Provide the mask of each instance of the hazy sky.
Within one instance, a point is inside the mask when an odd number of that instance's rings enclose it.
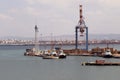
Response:
[[[53,33],[53,35],[75,34],[75,27],[77,24],[79,20],[79,5],[82,4],[83,6],[83,15],[85,19],[86,23],[86,24],[89,28],[89,33],[92,34],[120,34],[120,0],[0,0],[0,36],[11,36],[30,37],[34,36],[34,28],[35,24],[37,24],[39,29],[39,36],[40,34],[47,35],[51,35],[49,34]]]

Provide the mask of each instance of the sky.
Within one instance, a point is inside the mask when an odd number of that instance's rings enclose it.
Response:
[[[120,34],[120,0],[0,0],[0,37],[9,36],[27,37],[31,37],[34,36],[34,29],[35,25],[37,25],[39,29],[39,35],[52,35],[50,34],[57,35],[74,35],[75,33],[75,27],[78,23],[79,19],[79,5],[83,5],[83,13],[84,19],[88,28],[89,28],[89,34]]]

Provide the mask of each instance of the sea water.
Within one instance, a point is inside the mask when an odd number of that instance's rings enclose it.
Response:
[[[120,78],[120,66],[82,66],[81,63],[84,62],[94,61],[97,59],[104,59],[104,58],[99,57],[95,57],[77,56],[67,56],[67,58],[65,59],[43,59],[40,57],[38,57],[24,56],[25,49],[33,47],[34,46],[0,46],[0,80],[119,80]],[[120,59],[115,59],[111,58],[109,59],[105,59],[107,61],[112,62],[112,61],[116,62],[120,62]],[[110,45],[110,46],[115,48],[120,49],[119,45]],[[67,49],[71,48],[74,48],[74,46],[64,46],[62,47]],[[89,48],[97,47],[98,45],[89,45]],[[45,49],[45,48],[48,49],[49,47],[50,46],[44,47],[45,46],[40,46],[40,48]],[[101,47],[106,47],[106,45],[99,45]],[[80,45],[79,47],[81,47]]]

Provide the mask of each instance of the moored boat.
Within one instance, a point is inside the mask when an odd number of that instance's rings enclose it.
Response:
[[[54,48],[53,50],[44,51],[48,54],[43,54],[42,58],[43,56],[43,59],[62,59],[66,58],[66,54],[62,51],[64,50],[57,50],[57,52]]]
[[[60,50],[59,55],[58,55],[60,59],[66,58],[66,54],[62,51],[64,50]]]
[[[35,48],[31,48],[33,49],[26,49],[26,53],[25,51],[24,56],[39,56],[39,58],[42,54],[42,51],[36,51]]]
[[[103,53],[103,57],[106,58],[112,58],[113,57],[111,52],[110,49],[106,49],[105,53]]]
[[[59,59],[59,57],[51,55],[46,55],[48,56],[42,56],[43,59]]]

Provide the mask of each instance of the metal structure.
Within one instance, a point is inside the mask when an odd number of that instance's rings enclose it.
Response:
[[[38,28],[36,24],[35,26],[35,50],[37,54],[39,50],[38,37]]]
[[[85,22],[83,18],[83,15],[82,15],[82,5],[80,5],[80,19],[77,26],[75,27],[75,33],[76,33],[75,35],[76,37],[75,38],[76,40],[75,40],[75,49],[78,49],[78,29],[80,31],[80,37],[83,37],[84,36],[84,32],[86,37],[85,41],[86,40],[86,50],[88,50],[88,27],[85,25]],[[85,32],[86,32],[86,33]]]

